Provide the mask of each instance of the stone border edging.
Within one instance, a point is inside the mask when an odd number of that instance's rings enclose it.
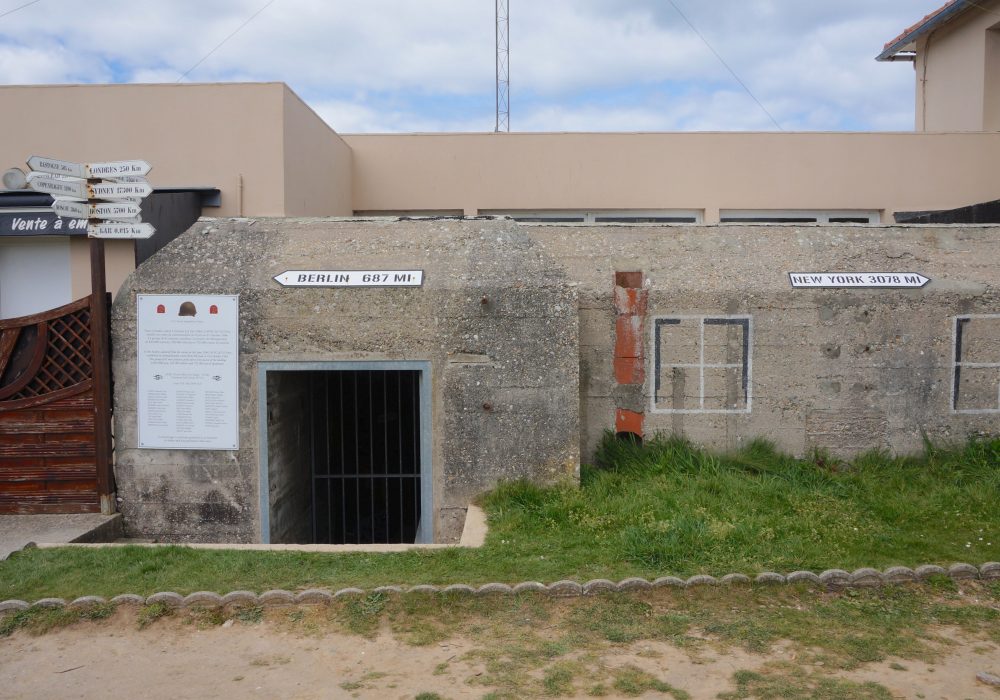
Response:
[[[157,592],[147,597],[131,594],[121,594],[108,600],[99,596],[85,596],[69,601],[59,598],[43,598],[31,603],[21,600],[7,600],[0,602],[0,612],[21,611],[31,608],[82,608],[110,603],[114,605],[145,605],[162,604],[173,608],[192,607],[221,607],[247,605],[275,606],[303,604],[326,604],[338,599],[370,593],[421,594],[506,595],[536,592],[555,597],[590,596],[613,592],[622,592],[667,587],[686,589],[707,586],[806,584],[837,590],[852,588],[870,588],[912,582],[922,582],[933,576],[947,576],[956,581],[971,580],[1000,581],[1000,562],[987,562],[978,567],[965,563],[956,563],[947,568],[935,565],[925,565],[912,569],[901,566],[890,567],[883,572],[872,568],[860,568],[852,572],[840,569],[828,569],[819,574],[809,571],[797,571],[784,575],[773,572],[762,572],[752,579],[745,574],[733,573],[718,578],[708,575],[695,575],[685,579],[672,576],[660,577],[652,581],[638,577],[632,577],[616,582],[606,579],[594,579],[583,584],[570,580],[562,580],[547,584],[531,581],[511,585],[494,582],[476,587],[461,583],[448,585],[381,586],[368,591],[353,587],[331,591],[327,589],[308,589],[295,593],[284,590],[270,590],[259,594],[249,591],[232,591],[224,595],[209,591],[198,591],[184,596],[172,591]]]

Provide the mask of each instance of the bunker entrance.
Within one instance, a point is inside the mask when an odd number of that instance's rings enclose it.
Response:
[[[426,481],[422,434],[422,371],[411,369],[340,369],[332,370],[266,371],[267,474],[266,534],[272,543],[319,543],[336,544],[411,543],[431,540],[428,528],[420,526],[430,505],[422,500],[430,495]]]

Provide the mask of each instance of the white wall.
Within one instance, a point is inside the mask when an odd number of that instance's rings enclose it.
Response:
[[[72,302],[70,267],[70,245],[67,237],[32,237],[0,237],[0,318],[10,318],[33,314]]]

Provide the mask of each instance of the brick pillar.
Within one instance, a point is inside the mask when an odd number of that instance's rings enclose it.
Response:
[[[615,272],[614,305],[616,320],[615,326],[616,332],[613,361],[616,383],[622,386],[637,386],[639,395],[645,379],[644,340],[644,321],[648,300],[648,290],[643,288],[643,271]],[[617,433],[633,433],[639,437],[643,437],[644,412],[618,406],[616,410],[615,429]]]

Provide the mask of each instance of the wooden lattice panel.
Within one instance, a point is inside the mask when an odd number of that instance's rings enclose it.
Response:
[[[90,297],[33,317],[0,321],[0,513],[100,512],[97,475]]]

